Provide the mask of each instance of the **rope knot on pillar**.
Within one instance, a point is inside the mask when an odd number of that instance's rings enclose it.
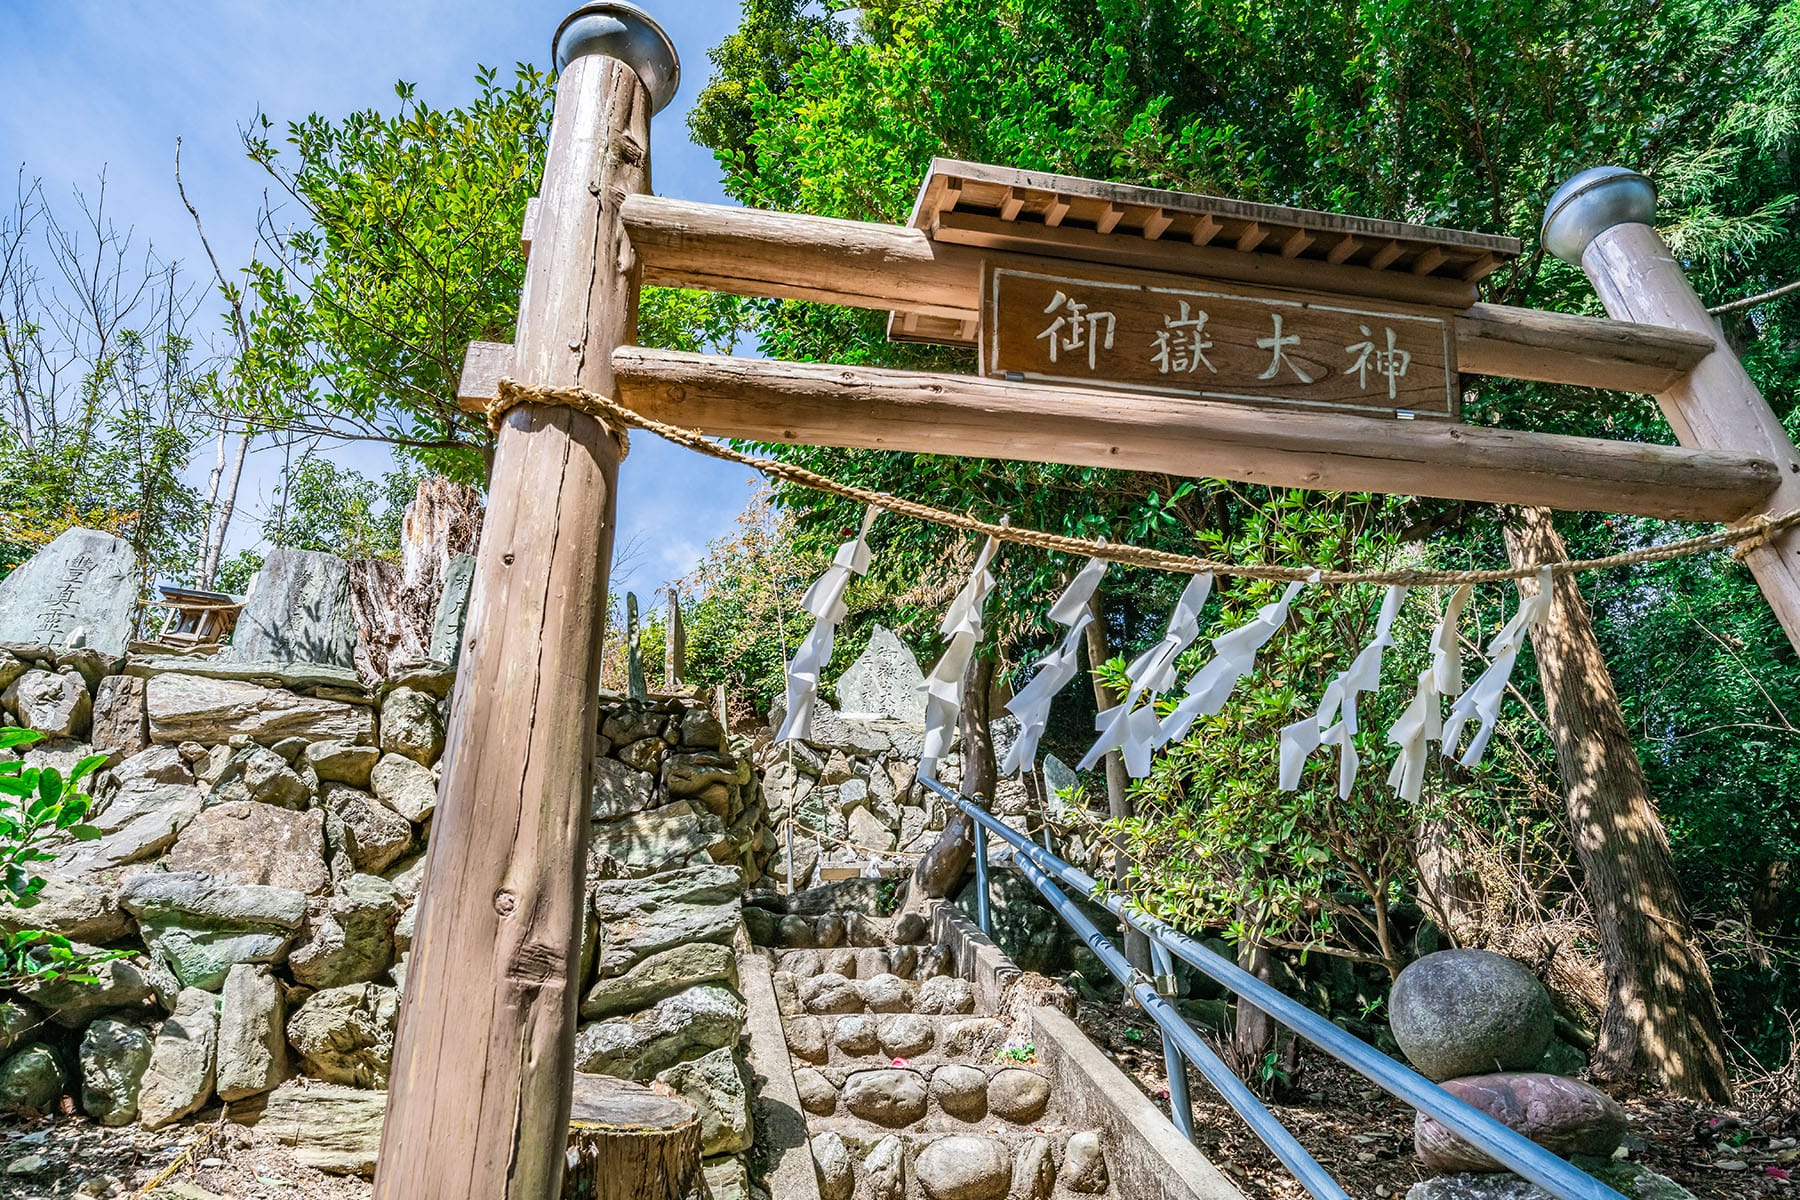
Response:
[[[524,405],[571,408],[595,418],[617,442],[621,460],[630,453],[629,431],[618,418],[619,408],[593,393],[577,387],[546,388],[523,385],[509,378],[502,378],[498,384],[496,398],[487,404],[485,412],[490,429],[497,434],[505,417],[511,410]]]

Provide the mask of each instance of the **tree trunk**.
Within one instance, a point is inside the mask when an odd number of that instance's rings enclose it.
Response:
[[[959,723],[963,752],[963,768],[959,794],[965,797],[992,799],[997,771],[989,725],[989,705],[996,660],[977,655],[964,679]],[[973,821],[959,810],[951,815],[939,837],[920,859],[914,870],[911,894],[914,904],[952,894],[969,869],[973,850]]]
[[[477,552],[483,515],[482,499],[474,490],[436,475],[422,478],[402,518],[399,565],[375,559],[352,562],[352,612],[358,631],[357,668],[364,678],[373,681],[383,679],[396,664],[422,661],[428,656],[435,615],[453,557]]]
[[[1278,1051],[1276,1067],[1290,1078],[1297,1062],[1297,1045],[1292,1038],[1282,1039],[1280,1025],[1265,1011],[1238,996],[1236,1000],[1230,1047],[1233,1069],[1266,1097],[1274,1095],[1282,1078],[1272,1073],[1265,1077],[1264,1066],[1270,1051]],[[1273,952],[1258,939],[1259,922],[1251,916],[1252,910],[1246,907],[1238,911],[1249,934],[1238,946],[1238,966],[1264,983],[1273,984]]]
[[[561,1193],[563,1200],[685,1200],[700,1181],[701,1126],[695,1107],[683,1098],[659,1093],[644,1085],[610,1077],[576,1073],[569,1129],[570,1158]]]
[[[1093,691],[1098,711],[1104,712],[1117,705],[1117,701],[1100,679],[1099,667],[1113,656],[1106,634],[1105,616],[1097,593],[1088,600],[1093,619],[1085,628],[1085,643],[1088,654]],[[1104,757],[1109,815],[1113,820],[1123,820],[1135,814],[1127,791],[1129,780],[1120,751],[1113,750]],[[1137,930],[1125,927],[1122,950],[1131,966],[1147,975],[1153,970],[1149,939]],[[1128,877],[1133,866],[1122,834],[1113,839],[1112,875],[1121,882]]]
[[[1593,1068],[1602,1079],[1627,1080],[1648,1074],[1675,1096],[1726,1102],[1730,1094],[1719,1011],[1707,964],[1696,944],[1668,845],[1576,578],[1559,576],[1548,619],[1532,638],[1572,834],[1586,892],[1598,926],[1610,991]],[[1505,528],[1509,555],[1516,566],[1566,560],[1568,552],[1546,509],[1526,508]],[[1520,580],[1520,593],[1535,594],[1536,580]]]

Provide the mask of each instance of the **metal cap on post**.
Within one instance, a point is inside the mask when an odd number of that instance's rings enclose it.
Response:
[[[651,96],[653,114],[662,111],[674,98],[680,86],[680,60],[670,37],[650,15],[635,5],[618,0],[598,0],[582,5],[563,20],[552,40],[552,59],[559,73],[575,58],[596,53],[617,59],[632,67]]]
[[[1578,266],[1589,244],[1602,232],[1617,225],[1630,223],[1650,225],[1654,216],[1657,191],[1652,181],[1641,173],[1617,166],[1598,166],[1578,173],[1559,188],[1548,204],[1541,231],[1541,239],[1547,251],[1564,261]]]

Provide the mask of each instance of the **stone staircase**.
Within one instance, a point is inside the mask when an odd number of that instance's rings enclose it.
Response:
[[[1109,1170],[1109,1137],[1070,1115],[1024,1021],[1022,1030],[997,1012],[1004,984],[1018,972],[956,913],[940,912],[931,922],[915,914],[886,920],[853,910],[789,915],[757,924],[766,944],[754,952],[767,958],[792,1087],[800,1109],[820,1200],[1063,1200],[1119,1194]],[[974,961],[973,935],[991,959],[984,973]],[[769,1192],[780,1200],[790,1200],[786,1190],[771,1175]]]

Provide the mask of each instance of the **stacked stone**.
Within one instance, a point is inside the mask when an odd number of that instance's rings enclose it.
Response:
[[[779,704],[771,717],[771,730],[758,737],[752,754],[763,788],[775,849],[768,861],[767,872],[781,886],[799,890],[876,865],[892,870],[929,846],[950,817],[948,804],[914,782],[924,731],[923,675],[912,652],[891,632],[877,625],[868,647],[836,683],[841,710],[821,700],[816,704],[809,740],[776,744],[772,733],[784,716]],[[998,788],[994,811],[1022,830],[1034,808],[1021,782],[1006,779]],[[1017,733],[1017,721],[1005,716],[992,724],[997,757],[1003,757]],[[958,747],[939,763],[939,779],[953,790],[961,778],[962,758]],[[787,879],[787,845],[792,834],[793,879]]]
[[[1408,966],[1394,983],[1389,1004],[1392,1034],[1414,1068],[1455,1096],[1540,1145],[1633,1194],[1645,1169],[1612,1161],[1627,1132],[1626,1114],[1618,1103],[1595,1087],[1555,1071],[1581,1066],[1580,1053],[1556,1041],[1551,997],[1540,981],[1518,961],[1488,951],[1459,949],[1429,954]],[[1469,1197],[1527,1197],[1546,1195],[1421,1111],[1415,1121],[1415,1150],[1422,1164],[1436,1176],[1412,1187],[1408,1200],[1465,1200]]]
[[[122,956],[98,967],[99,982],[41,981],[0,997],[0,1111],[49,1112],[71,1093],[82,1111],[102,1124],[162,1127],[225,1100],[234,1116],[296,1139],[298,1159],[325,1170],[372,1170],[437,786],[452,674],[415,667],[370,690],[318,685],[305,667],[287,687],[167,669],[173,660],[108,658],[96,652],[15,645],[0,651],[0,706],[7,720],[49,735],[23,753],[28,765],[66,768],[95,752],[110,762],[91,782],[98,840],[56,844],[39,904],[0,910],[0,928],[44,929]],[[615,697],[603,711],[594,797],[582,1069],[660,1081],[694,1099],[706,1116],[705,1144],[722,1187],[742,1178],[750,1124],[732,943],[745,875],[772,844],[749,770],[703,702],[683,695],[636,706]]]
[[[591,870],[605,877],[643,877],[691,863],[719,862],[742,866],[749,882],[755,882],[775,845],[762,805],[746,739],[730,739],[717,717],[697,695],[682,694],[634,702],[617,695],[602,696],[603,717],[595,769]]]
[[[0,910],[6,929],[44,929],[123,956],[102,964],[94,985],[65,978],[36,981],[11,998],[0,1073],[0,1108],[43,1112],[72,1090],[84,1112],[104,1124],[167,1125],[219,1099],[238,1103],[282,1089],[297,1072],[352,1088],[384,1088],[423,848],[435,799],[448,675],[416,674],[350,700],[110,661],[96,680],[60,665],[52,682],[49,649],[15,647],[0,656],[0,675],[16,676],[1,703],[10,719],[51,736],[25,751],[27,766],[65,766],[98,752],[110,763],[92,782],[94,840],[54,843],[39,904]]]

